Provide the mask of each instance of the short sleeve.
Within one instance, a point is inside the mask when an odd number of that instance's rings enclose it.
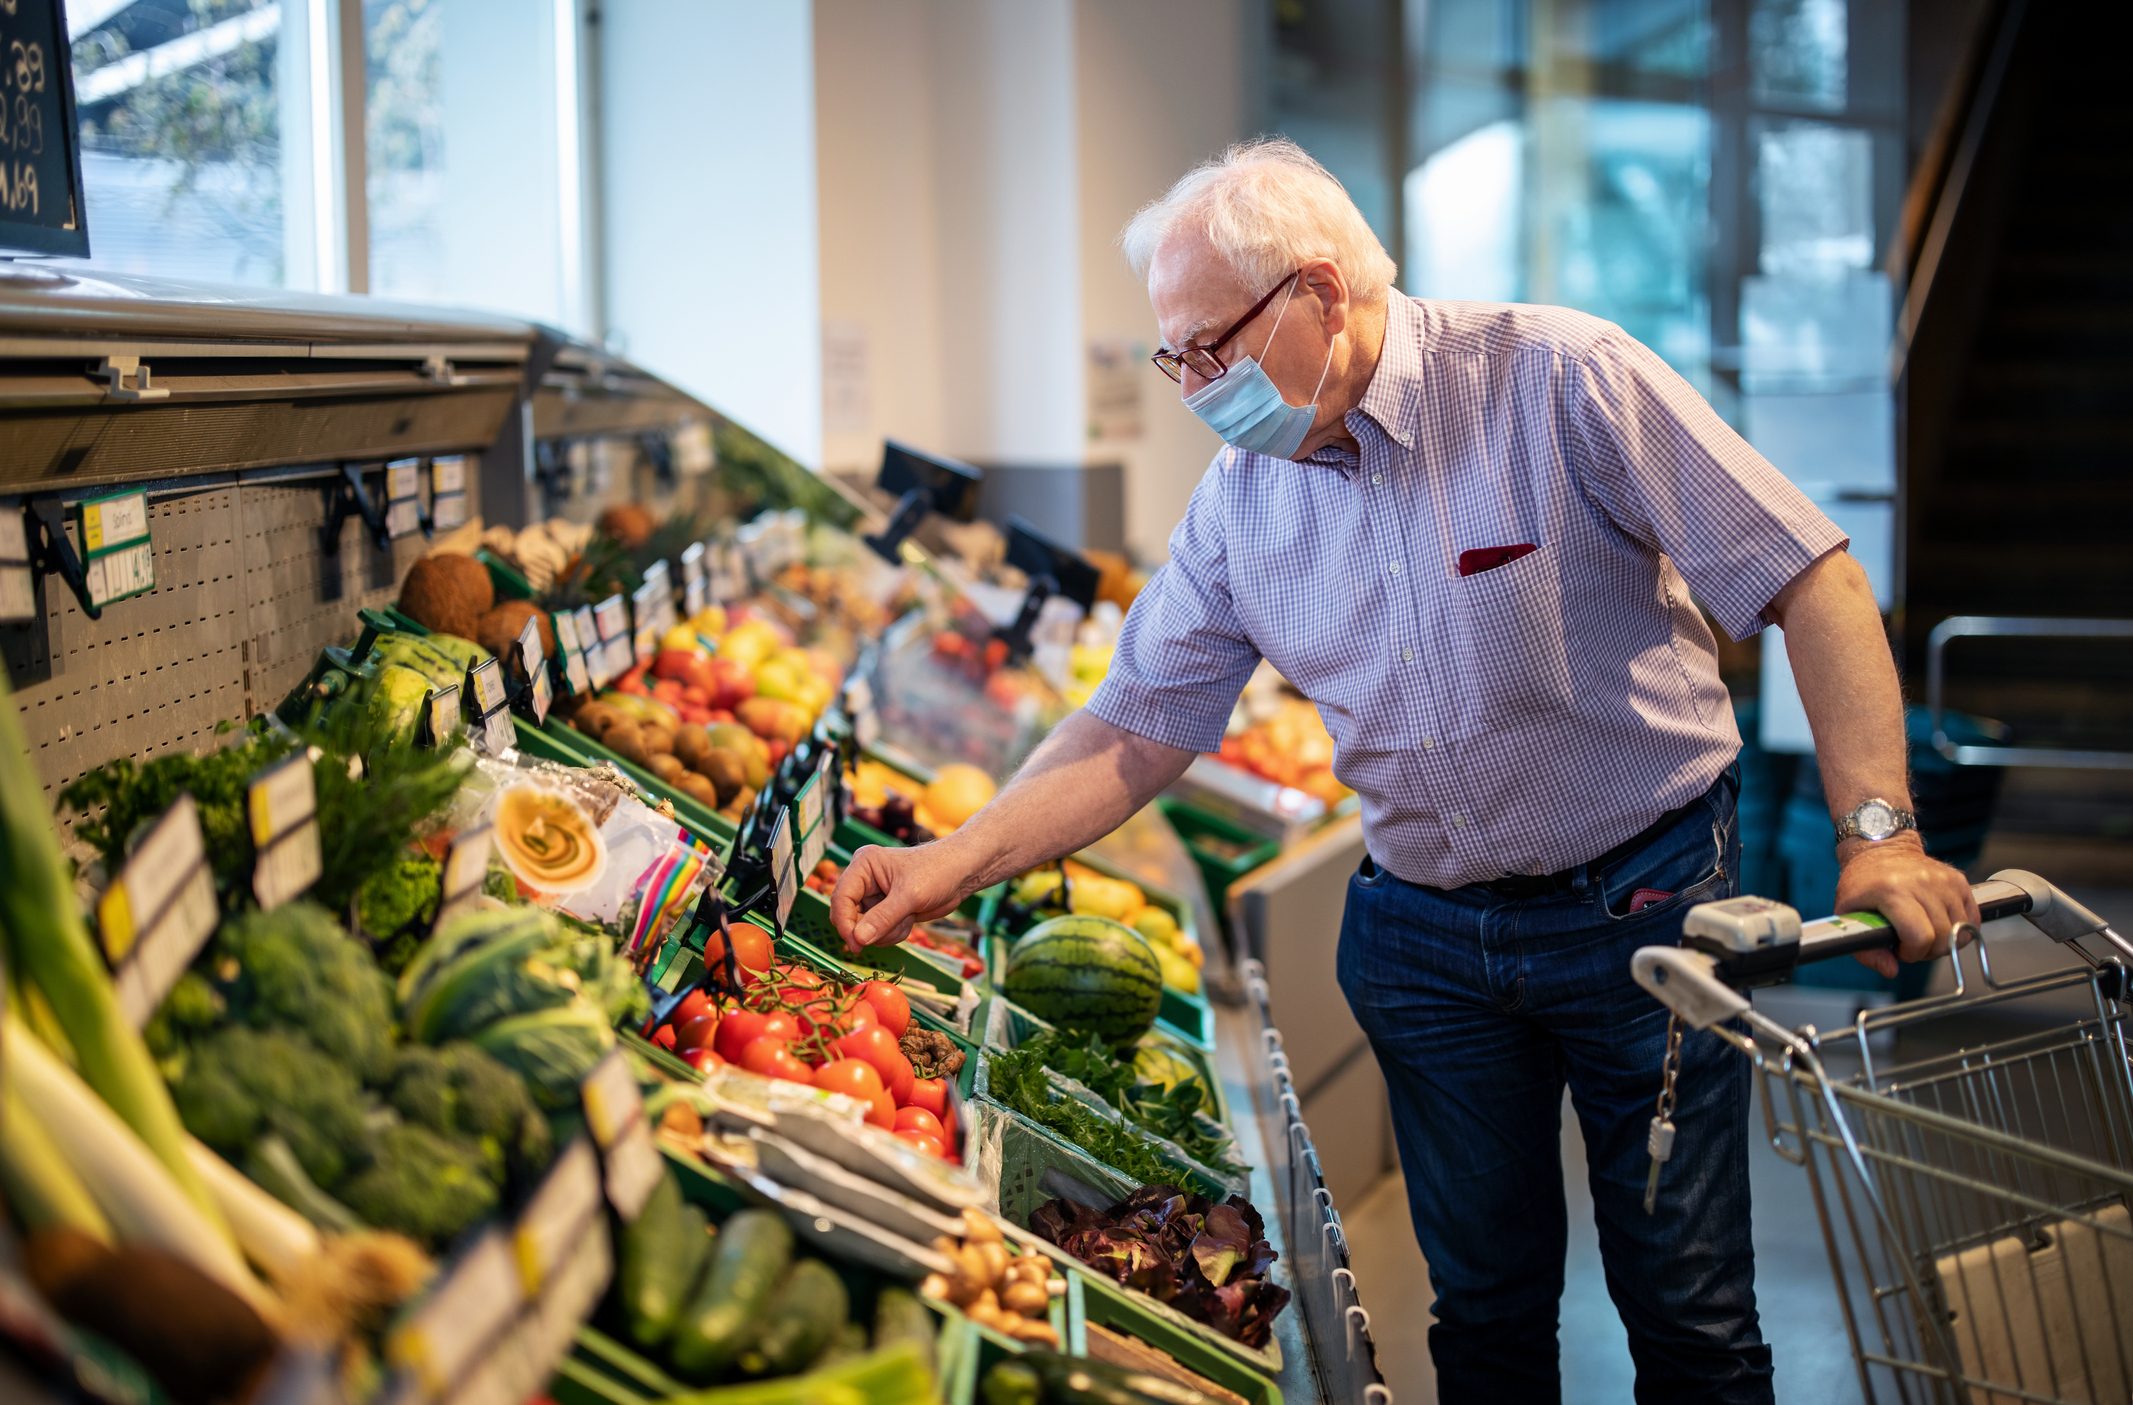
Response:
[[[1617,329],[1601,336],[1574,369],[1575,391],[1569,398],[1575,433],[1586,452],[1573,455],[1573,472],[1586,494],[1621,531],[1673,560],[1695,595],[1737,642],[1761,630],[1769,603],[1806,567],[1849,540],[1814,504],[1718,416],[1698,393],[1649,349]]]
[[[1170,559],[1147,581],[1125,618],[1109,672],[1085,707],[1100,719],[1144,739],[1185,750],[1210,753],[1219,747],[1234,704],[1260,659],[1239,621],[1230,590],[1222,498],[1222,456],[1218,458],[1200,484],[1169,543]]]

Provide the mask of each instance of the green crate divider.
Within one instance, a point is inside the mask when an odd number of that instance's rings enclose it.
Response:
[[[575,1347],[573,1353],[562,1360],[547,1387],[547,1395],[558,1405],[653,1405],[657,1397],[648,1397],[626,1387],[615,1377],[590,1360],[580,1356]]]
[[[496,597],[499,601],[532,599],[535,593],[529,582],[521,572],[485,547],[478,547],[472,555],[488,569]]]
[[[1215,1045],[1215,1016],[1205,997],[1164,986],[1157,1018],[1171,1033],[1202,1050],[1211,1052]],[[1190,904],[1174,895],[1130,879],[1140,887],[1149,903],[1170,912],[1187,938],[1201,944],[1204,950]],[[1002,885],[983,917],[985,929],[1006,939],[1000,953],[1024,932],[1008,930],[1005,912],[1007,885]],[[1129,878],[1112,866],[1079,853],[1072,860],[1112,878]],[[991,970],[996,982],[1004,973],[1004,967],[996,961]]]
[[[572,1368],[565,1384],[571,1391],[570,1399],[589,1405],[629,1405],[665,1399],[695,1389],[671,1379],[661,1365],[643,1357],[633,1347],[594,1326],[582,1327],[566,1364]],[[758,1203],[757,1199],[696,1158],[661,1147],[667,1167],[678,1178],[685,1200],[704,1209],[715,1224],[737,1211]],[[967,1319],[937,1303],[925,1304],[939,1321],[935,1352],[936,1383],[945,1383],[961,1357]],[[845,1280],[856,1303],[871,1302],[871,1294],[892,1280],[872,1269],[828,1260]],[[900,1284],[915,1291],[917,1265],[913,1265],[913,1281]]]
[[[538,727],[523,718],[513,717],[518,729],[519,749],[537,757],[571,765],[614,764],[647,795],[671,802],[675,818],[694,836],[710,844],[724,859],[737,832],[737,825],[691,797],[670,788],[654,774],[621,757],[592,738],[553,718]]]
[[[1232,885],[1280,854],[1281,842],[1263,837],[1228,819],[1166,795],[1157,799],[1160,809],[1178,835],[1199,870],[1218,921],[1226,922],[1228,890]],[[1206,845],[1210,839],[1244,847],[1231,857]]]
[[[1014,1048],[1025,1040],[1053,1027],[1047,1022],[1018,1006],[996,990],[981,1006],[975,1021],[978,1036],[987,1048]],[[1162,1026],[1160,1022],[1138,1043],[1150,1045],[1190,1066],[1207,1090],[1209,1115],[1226,1124],[1231,1124],[1231,1112],[1221,1080],[1211,1062],[1210,1053]]]
[[[1082,1284],[1081,1325],[1085,1351],[1087,1327],[1093,1323],[1138,1339],[1170,1356],[1174,1361],[1216,1385],[1239,1394],[1254,1405],[1281,1405],[1283,1395],[1275,1379],[1281,1372],[1282,1357],[1275,1337],[1262,1349],[1250,1348],[1135,1290],[1128,1289],[1091,1271],[1077,1271]],[[1296,1298],[1284,1311],[1299,1311]]]
[[[832,835],[833,846],[849,853],[868,845],[886,848],[907,847],[881,830],[857,820],[846,818],[838,823]]]

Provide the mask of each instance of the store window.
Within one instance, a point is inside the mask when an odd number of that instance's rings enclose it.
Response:
[[[284,93],[279,61],[282,12],[279,0],[75,0],[67,6],[80,123],[86,212],[97,267],[130,273],[248,284],[283,285],[288,275],[282,153]]]
[[[371,292],[391,297],[422,300],[440,297],[446,146],[439,77],[441,20],[446,0],[368,0],[364,14],[366,77],[365,111]]]

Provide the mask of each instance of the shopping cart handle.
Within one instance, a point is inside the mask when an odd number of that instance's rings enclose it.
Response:
[[[1749,1009],[1749,1000],[1719,977],[1719,960],[1707,952],[1678,947],[1655,946],[1641,948],[1633,954],[1632,971],[1636,982],[1693,1028],[1702,1029],[1733,1019]]]

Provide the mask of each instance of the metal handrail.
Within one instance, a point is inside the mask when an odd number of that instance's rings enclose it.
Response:
[[[2052,638],[2133,641],[2133,620],[1978,616],[1953,616],[1939,622],[1929,634],[1927,668],[1927,704],[1935,750],[1957,765],[2012,765],[2049,766],[2082,769],[2133,769],[2133,750],[2111,751],[2084,749],[1961,744],[1950,739],[1944,725],[1945,652],[1955,639],[1985,637],[2014,638]]]
[[[1919,247],[1893,333],[1890,368],[1890,384],[1902,382],[1912,344],[1931,293],[1957,215],[1985,139],[1987,128],[2006,76],[2026,7],[2025,0],[2009,0],[1966,109],[1962,131]]]

